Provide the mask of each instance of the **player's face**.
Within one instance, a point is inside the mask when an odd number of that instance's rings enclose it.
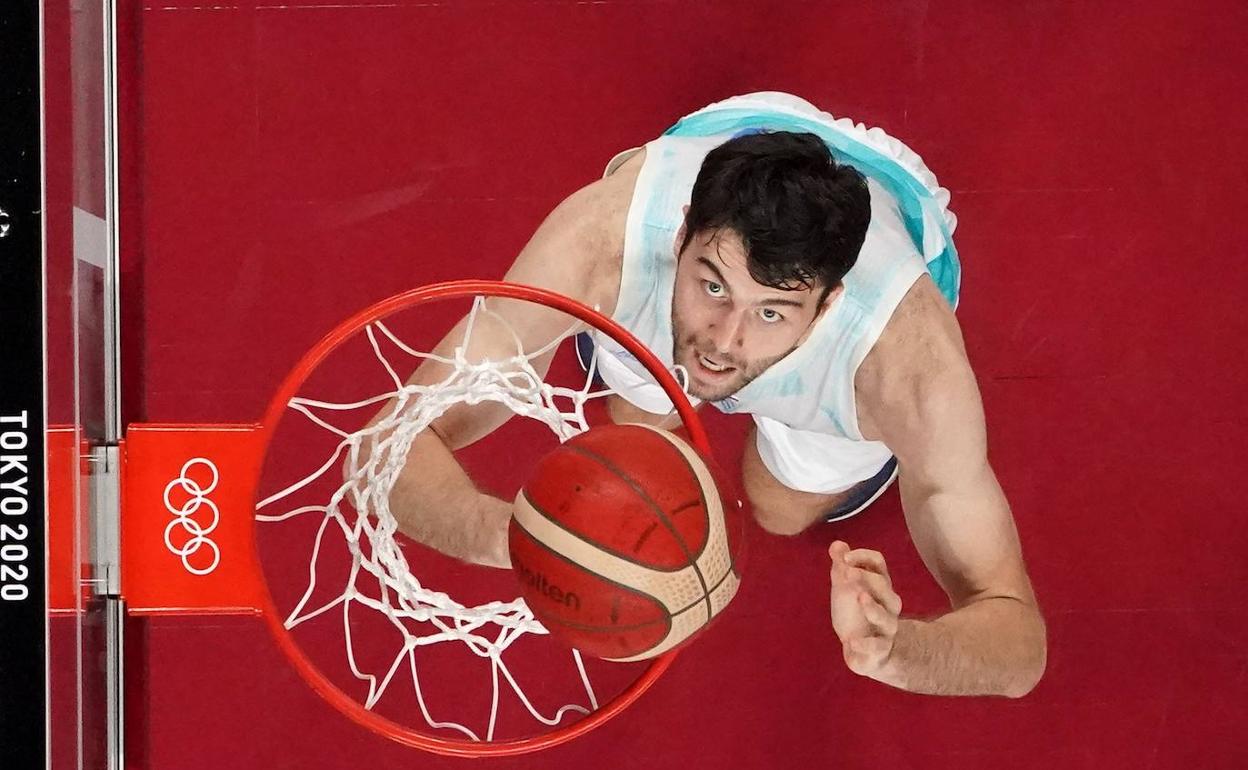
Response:
[[[728,230],[707,236],[699,232],[680,256],[676,276],[672,310],[675,363],[685,367],[689,375],[689,394],[701,399],[714,402],[735,393],[798,346],[805,339],[821,312],[836,297],[834,290],[820,307],[821,285],[786,290],[769,287],[755,281],[748,271],[746,254],[738,235]]]

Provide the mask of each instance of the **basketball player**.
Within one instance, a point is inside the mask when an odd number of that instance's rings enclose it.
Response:
[[[793,96],[766,92],[727,100],[688,116],[660,138],[613,160],[605,177],[569,195],[542,223],[504,277],[508,281],[545,287],[595,307],[623,324],[670,366],[683,368],[693,403],[752,414],[755,424],[742,456],[744,487],[759,525],[773,533],[790,536],[821,522],[846,518],[868,505],[898,476],[906,521],[918,552],[951,601],[951,611],[935,619],[904,618],[882,554],[836,541],[830,546],[831,616],[846,663],[854,672],[915,693],[1023,696],[1040,680],[1046,661],[1045,627],[1029,582],[1011,512],[986,455],[985,421],[977,387],[953,310],[959,287],[946,196],[916,155],[892,138],[832,118]],[[496,404],[453,408],[417,439],[390,503],[406,534],[457,558],[494,566],[509,565],[506,531],[512,504],[480,492],[451,453],[497,429],[511,414]],[[596,344],[599,375],[613,391],[608,410],[615,421],[675,426],[670,403],[642,367],[609,338],[581,336],[582,353]],[[567,332],[567,317],[531,303],[493,299],[487,304],[534,350]],[[511,332],[479,314],[469,356],[502,358],[515,352]],[[436,382],[439,366],[427,362],[412,381]],[[463,337],[463,321],[443,342],[443,353]]]

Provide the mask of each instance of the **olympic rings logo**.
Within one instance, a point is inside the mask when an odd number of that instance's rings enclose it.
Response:
[[[165,488],[163,497],[166,508],[173,517],[164,530],[164,541],[171,554],[180,557],[187,572],[202,576],[213,572],[219,564],[221,555],[219,546],[209,536],[216,528],[220,520],[220,513],[216,504],[206,496],[217,487],[219,479],[218,469],[210,460],[200,457],[190,459],[182,466],[179,477],[172,480]],[[195,567],[190,558],[202,548],[206,548],[211,554],[211,560],[207,567]],[[211,480],[206,484],[202,484],[191,476],[192,469],[200,465],[205,466],[211,474]],[[180,507],[174,505],[170,497],[177,488],[188,496]],[[188,537],[179,547],[173,543],[172,535],[179,527]],[[194,518],[202,509],[206,509],[209,515],[207,523],[201,520],[206,517]]]

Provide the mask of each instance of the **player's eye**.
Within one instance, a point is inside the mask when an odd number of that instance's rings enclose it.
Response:
[[[769,308],[763,308],[760,312],[760,317],[767,323],[776,323],[783,320],[784,317],[779,313],[773,309]]]
[[[722,297],[724,294],[724,287],[719,283],[712,281],[703,281],[704,289],[709,296],[716,297]]]

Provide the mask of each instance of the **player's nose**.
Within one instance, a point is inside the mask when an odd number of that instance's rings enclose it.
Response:
[[[741,344],[745,318],[742,312],[729,312],[720,317],[709,329],[710,338],[715,348],[716,353],[726,356],[733,356]]]

